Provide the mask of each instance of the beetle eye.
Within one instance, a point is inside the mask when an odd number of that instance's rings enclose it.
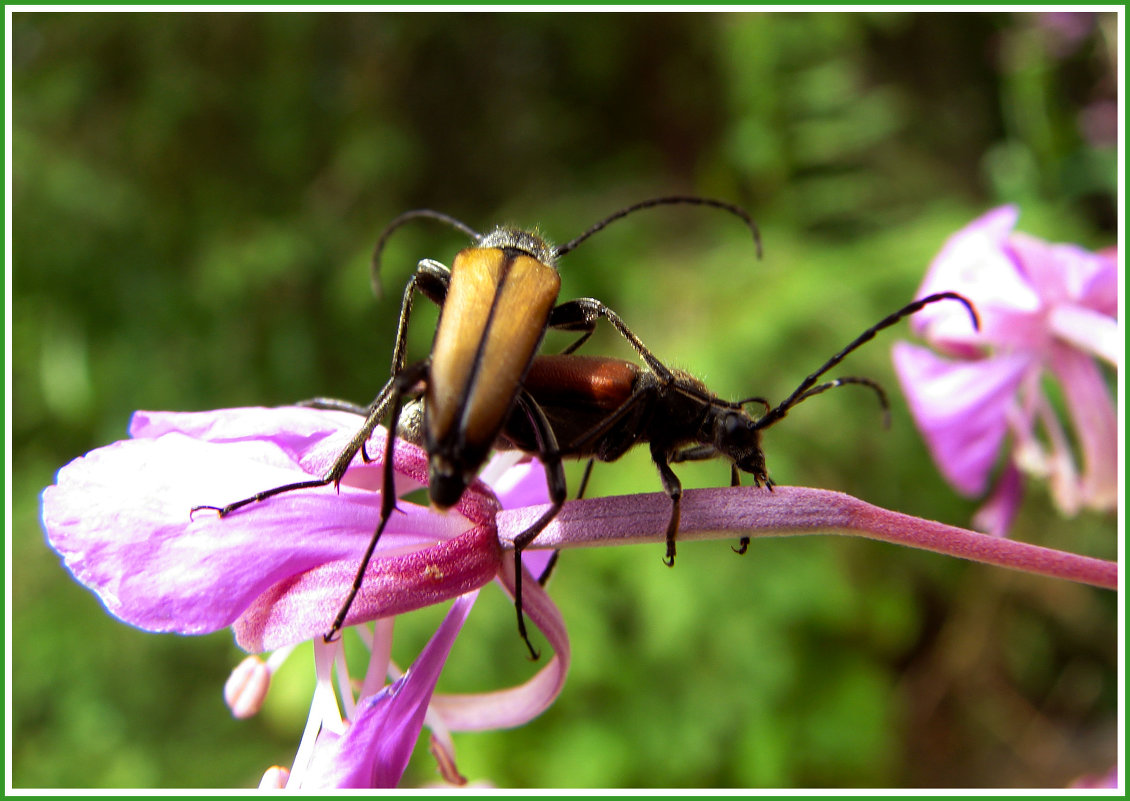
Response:
[[[722,424],[722,434],[724,439],[730,441],[739,436],[748,429],[746,421],[742,415],[733,413],[728,413],[724,418]]]

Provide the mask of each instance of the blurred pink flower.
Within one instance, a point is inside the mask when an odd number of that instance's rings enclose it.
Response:
[[[1098,789],[1120,789],[1119,780],[1118,768],[1116,764],[1110,768],[1106,773],[1081,776],[1070,784],[1070,788],[1087,790]]]
[[[1117,503],[1117,430],[1113,400],[1097,358],[1117,368],[1119,361],[1117,259],[1113,250],[1094,253],[1072,244],[1053,244],[1013,230],[1020,212],[1012,205],[992,210],[949,238],[933,262],[919,290],[919,297],[942,290],[959,292],[972,301],[982,317],[981,331],[971,331],[964,316],[940,304],[923,309],[911,322],[912,328],[949,359],[927,348],[900,342],[893,347],[894,365],[916,421],[944,478],[962,494],[973,497],[985,492],[1002,444],[1010,434],[1009,454],[993,490],[974,522],[979,529],[1005,535],[1018,507],[1022,491],[1021,472],[1048,480],[1055,504],[1068,516],[1084,508],[1111,510]],[[1069,438],[1044,390],[1044,377],[1054,378],[1062,393],[1083,467],[1080,474]]]

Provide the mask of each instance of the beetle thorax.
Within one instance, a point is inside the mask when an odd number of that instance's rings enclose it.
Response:
[[[486,235],[476,244],[480,247],[489,248],[515,249],[527,254],[540,262],[549,266],[555,266],[554,248],[541,235],[536,232],[511,227],[499,226]]]

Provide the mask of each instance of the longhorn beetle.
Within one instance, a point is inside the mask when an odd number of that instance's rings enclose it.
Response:
[[[636,211],[661,205],[690,204],[719,208],[740,218],[750,228],[760,257],[760,236],[755,223],[743,209],[720,200],[676,195],[642,201],[606,217],[563,246],[554,247],[536,233],[502,226],[484,235],[448,215],[430,210],[409,211],[392,220],[379,237],[371,263],[374,286],[379,287],[380,255],[390,234],[409,220],[427,218],[443,222],[470,236],[475,244],[457,253],[450,269],[433,259],[422,259],[404,291],[389,381],[365,411],[366,420],[323,477],[272,488],[223,506],[197,505],[191,513],[210,508],[223,517],[245,506],[290,491],[339,484],[354,459],[375,428],[391,407],[390,431],[396,431],[404,394],[422,383],[427,406],[422,421],[422,443],[429,455],[428,493],[432,505],[443,510],[455,504],[478,473],[512,409],[518,404],[530,418],[546,452],[557,451],[554,435],[537,404],[521,384],[548,328],[582,333],[565,353],[572,353],[591,336],[599,319],[604,318],[631,344],[660,382],[673,380],[673,374],[657,360],[613,311],[596,299],[584,298],[557,304],[560,280],[555,261],[607,225]],[[391,454],[395,437],[389,436],[386,443],[381,514],[350,591],[324,639],[332,640],[342,626],[363,580],[366,567],[395,507]],[[418,292],[440,306],[440,316],[429,358],[406,366],[406,338],[413,302]],[[539,656],[528,638],[521,603],[521,550],[546,526],[564,502],[564,484],[558,494],[551,480],[552,507],[515,541],[516,603],[519,632],[534,659]]]
[[[957,293],[943,292],[914,301],[872,325],[805,379],[785,400],[775,406],[759,396],[733,402],[720,399],[696,378],[683,371],[669,370],[670,380],[625,360],[564,354],[536,357],[522,385],[531,403],[513,412],[502,430],[500,445],[538,454],[546,466],[551,486],[559,482],[561,495],[565,494],[561,458],[585,458],[613,462],[637,444],[647,443],[672,507],[666,534],[666,564],[673,565],[680,514],[681,484],[670,464],[722,456],[731,462],[731,486],[739,485],[739,471],[752,474],[754,485],[772,488],[760,442],[760,432],[784,418],[790,409],[811,397],[843,384],[860,384],[876,392],[885,413],[888,405],[884,390],[868,378],[844,377],[820,383],[821,377],[876,334],[930,304],[950,299],[964,304],[976,329],[980,325],[972,303]],[[762,405],[766,411],[756,418],[745,410],[748,404]],[[552,437],[545,437],[534,410],[548,422]],[[750,540],[743,537],[738,552],[743,554]],[[405,438],[413,438],[412,431],[403,431]]]

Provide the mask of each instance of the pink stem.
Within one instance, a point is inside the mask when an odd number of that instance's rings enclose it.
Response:
[[[812,488],[776,486],[773,490],[745,487],[685,491],[681,502],[680,541],[824,533],[848,533],[1027,572],[1075,581],[1114,590],[1118,588],[1119,564],[972,531],[883,509],[842,493]],[[567,503],[559,515],[533,542],[531,548],[565,548],[663,541],[672,503],[662,492],[637,495],[591,499]],[[498,515],[499,535],[505,545],[534,521],[547,507],[541,506],[505,510]]]

